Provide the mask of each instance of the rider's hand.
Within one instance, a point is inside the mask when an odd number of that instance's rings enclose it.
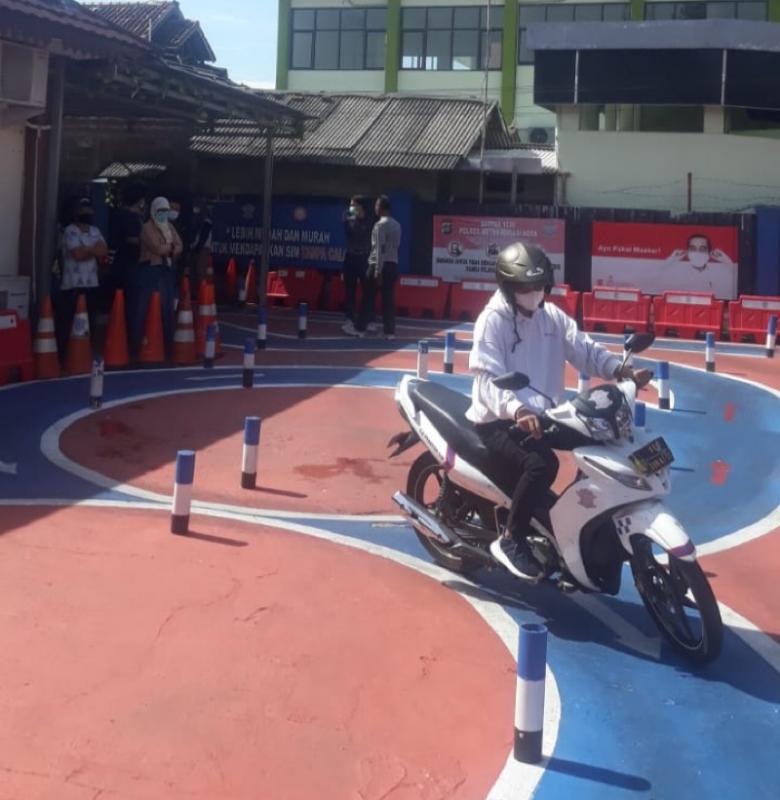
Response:
[[[617,380],[633,380],[639,390],[643,388],[652,380],[653,372],[646,369],[640,369],[635,371],[630,367],[626,365],[616,371],[615,376]]]
[[[515,412],[515,422],[517,427],[521,430],[530,435],[535,439],[540,439],[542,435],[542,429],[541,422],[538,416],[529,410],[521,407]]]

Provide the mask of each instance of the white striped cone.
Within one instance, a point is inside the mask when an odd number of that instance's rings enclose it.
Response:
[[[242,455],[241,487],[244,489],[254,489],[256,485],[259,445],[261,425],[262,420],[258,417],[245,417],[244,440]]]
[[[193,451],[182,450],[177,453],[175,479],[172,506],[171,532],[178,534],[188,533],[195,465],[195,455]]]
[[[547,640],[547,628],[540,624],[528,623],[520,626],[518,648],[516,695],[514,734],[514,756],[516,760],[526,763],[538,763],[542,757],[542,745],[544,712]]]

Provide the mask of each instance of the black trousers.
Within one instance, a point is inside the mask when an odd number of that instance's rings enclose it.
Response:
[[[357,287],[360,286],[362,295],[365,295],[368,265],[368,254],[347,253],[345,259],[343,273],[345,289],[345,317],[354,323],[357,318]]]
[[[398,264],[387,261],[383,266],[382,273],[379,278],[373,275],[368,276],[364,288],[364,297],[360,317],[355,328],[360,331],[365,331],[367,325],[372,319],[377,289],[381,290],[383,325],[385,335],[393,335],[395,331],[395,286],[398,274]]]
[[[522,542],[530,532],[530,521],[534,510],[544,499],[558,474],[559,462],[553,448],[568,450],[581,443],[573,431],[569,437],[566,429],[561,428],[554,437],[547,435],[538,440],[530,439],[526,442],[527,433],[518,429],[507,419],[475,426],[478,434],[490,452],[495,463],[494,469],[496,484],[513,499],[506,527],[516,541]]]

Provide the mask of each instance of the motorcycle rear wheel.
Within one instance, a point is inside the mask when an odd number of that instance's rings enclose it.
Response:
[[[680,653],[697,665],[702,666],[715,660],[721,652],[723,637],[723,626],[717,602],[706,576],[698,562],[689,562],[670,556],[668,565],[660,562],[653,553],[651,540],[644,536],[633,537],[634,553],[630,563],[636,585],[645,607],[664,638]]]
[[[424,452],[412,463],[407,480],[407,494],[416,501],[439,516],[438,499],[445,472],[430,452]],[[480,561],[467,555],[454,553],[452,548],[439,544],[434,540],[414,530],[420,542],[437,564],[451,571],[461,574],[470,574],[481,566]]]

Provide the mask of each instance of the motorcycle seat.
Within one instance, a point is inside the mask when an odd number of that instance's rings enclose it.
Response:
[[[426,415],[437,430],[458,456],[462,458],[476,468],[484,472],[489,471],[490,454],[476,431],[474,424],[466,418],[465,414],[471,402],[469,397],[438,383],[427,381],[414,381],[410,388],[410,395],[416,407]]]

